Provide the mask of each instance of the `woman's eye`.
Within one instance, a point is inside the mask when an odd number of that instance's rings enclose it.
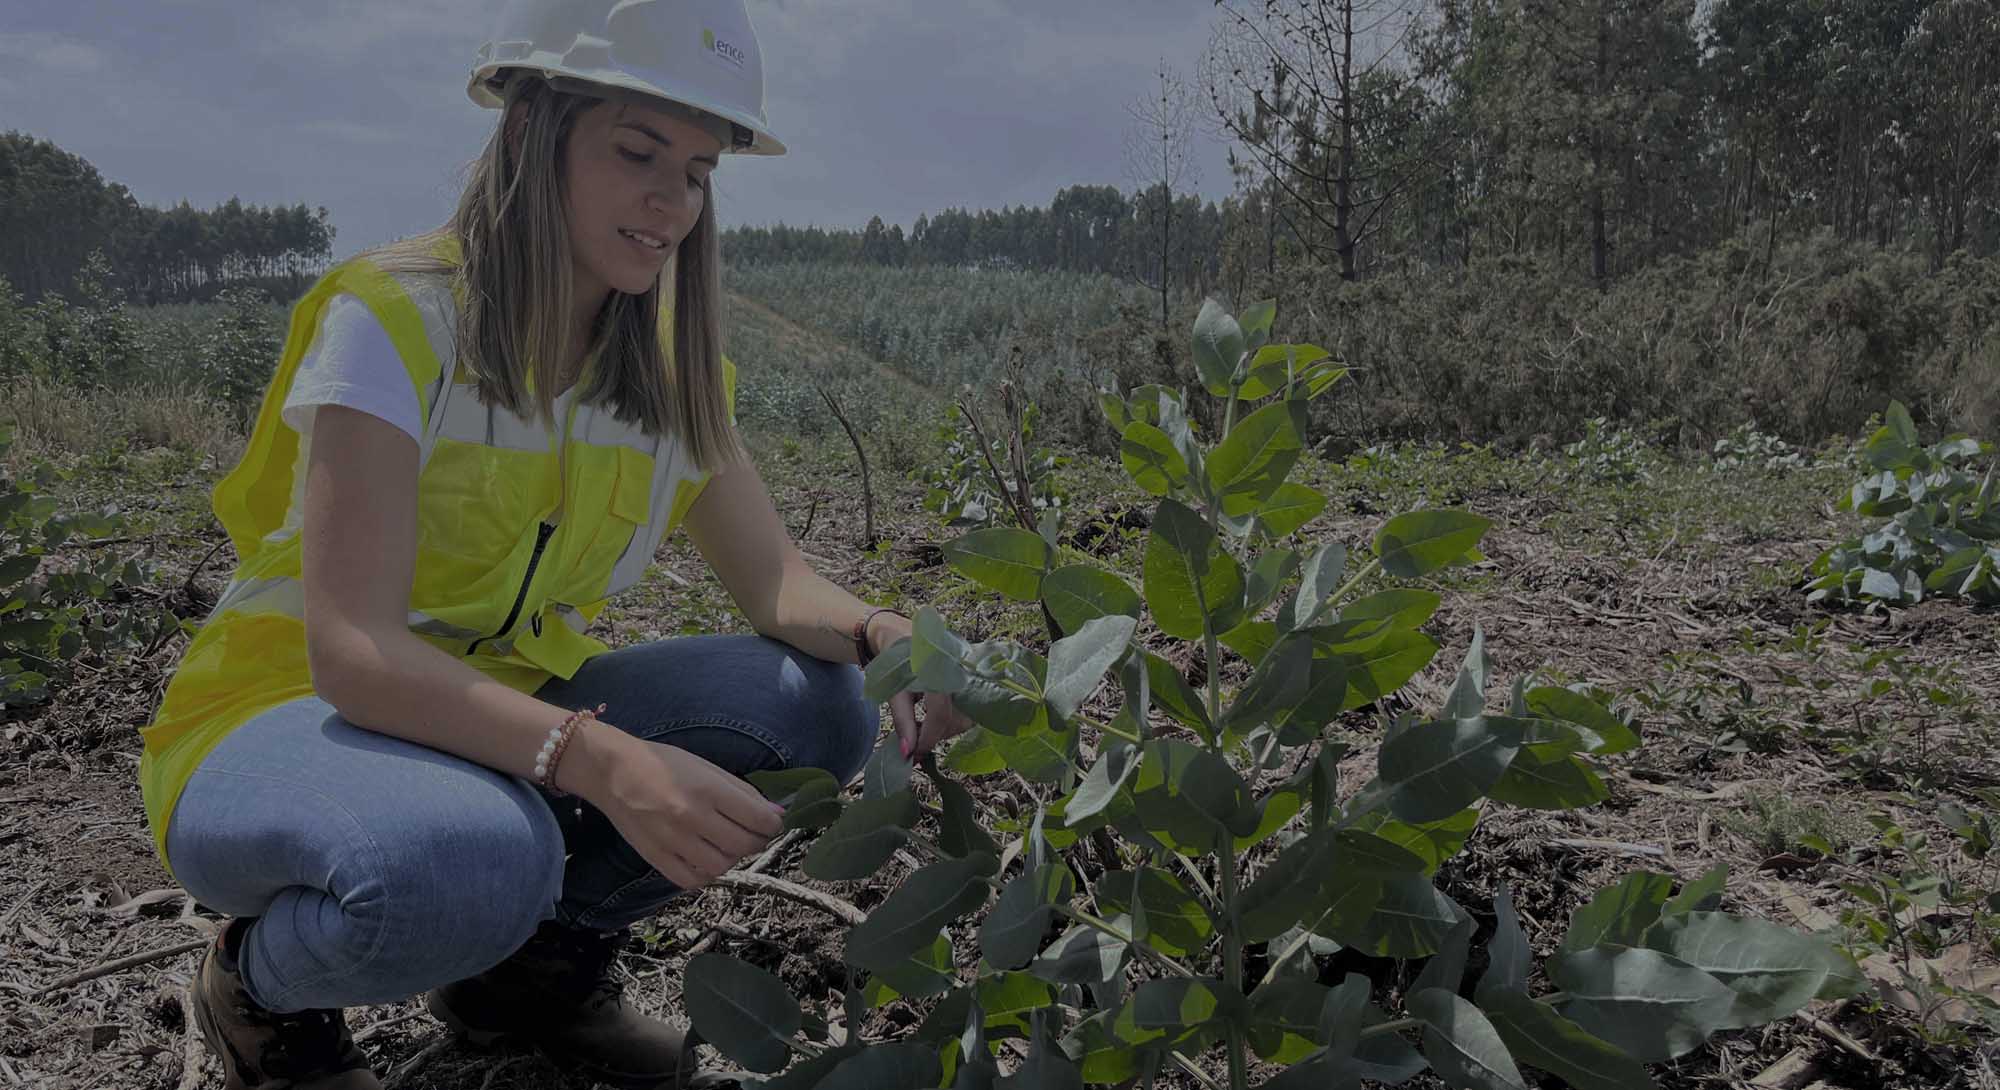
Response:
[[[638,153],[619,146],[619,154],[628,161],[638,164],[646,164],[652,162],[652,155],[648,153]]]

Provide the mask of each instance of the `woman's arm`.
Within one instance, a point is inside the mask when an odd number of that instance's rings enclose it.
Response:
[[[746,460],[716,471],[690,509],[685,522],[686,532],[755,630],[829,662],[858,663],[852,628],[872,607],[812,569],[790,537],[755,466]],[[871,650],[878,652],[910,632],[908,622],[897,616],[882,613],[868,625]]]
[[[857,663],[852,626],[868,615],[869,605],[812,569],[789,536],[754,465],[746,460],[717,471],[690,509],[686,521],[687,533],[756,630],[827,661]],[[902,691],[889,700],[891,716],[905,756],[922,753],[972,725],[955,707],[947,694],[924,694],[925,717],[916,718],[916,694]],[[872,617],[865,633],[873,654],[912,634],[911,621],[885,612]]]
[[[417,445],[406,432],[366,413],[333,404],[316,409],[304,493],[302,557],[307,650],[317,693],[353,724],[443,751],[517,777],[532,778],[536,754],[568,710],[507,687],[409,632],[407,614],[416,554]],[[745,783],[685,751],[639,741],[608,724],[584,722],[556,770],[556,786],[581,796],[603,811],[642,855],[681,888],[695,888],[766,843],[781,827],[769,803]]]

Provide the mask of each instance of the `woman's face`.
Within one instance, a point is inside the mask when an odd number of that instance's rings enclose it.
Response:
[[[590,107],[577,120],[566,148],[567,215],[578,299],[599,299],[607,289],[639,295],[651,289],[679,245],[697,223],[705,200],[703,184],[716,166],[721,144],[701,127],[641,103],[614,99]]]

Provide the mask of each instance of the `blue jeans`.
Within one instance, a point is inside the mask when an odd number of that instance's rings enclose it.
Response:
[[[246,990],[262,1007],[281,1012],[395,1001],[487,969],[518,949],[545,920],[609,931],[647,917],[680,891],[644,861],[596,808],[549,798],[530,782],[439,751],[353,725],[315,696],[262,712],[225,738],[203,761],[176,804],[165,847],[177,878],[200,904],[234,917],[258,917],[243,938],[239,963]],[[879,730],[879,709],[861,696],[861,673],[760,636],[699,636],[632,645],[593,658],[570,679],[551,679],[535,695],[567,709],[608,704],[604,719],[639,738],[686,749],[737,775],[770,769],[819,766],[845,783],[863,766]]]

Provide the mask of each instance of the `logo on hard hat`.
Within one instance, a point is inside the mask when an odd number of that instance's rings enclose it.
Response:
[[[713,30],[705,28],[703,34],[704,48],[715,56],[739,68],[745,64],[747,59],[744,50],[717,36]]]

